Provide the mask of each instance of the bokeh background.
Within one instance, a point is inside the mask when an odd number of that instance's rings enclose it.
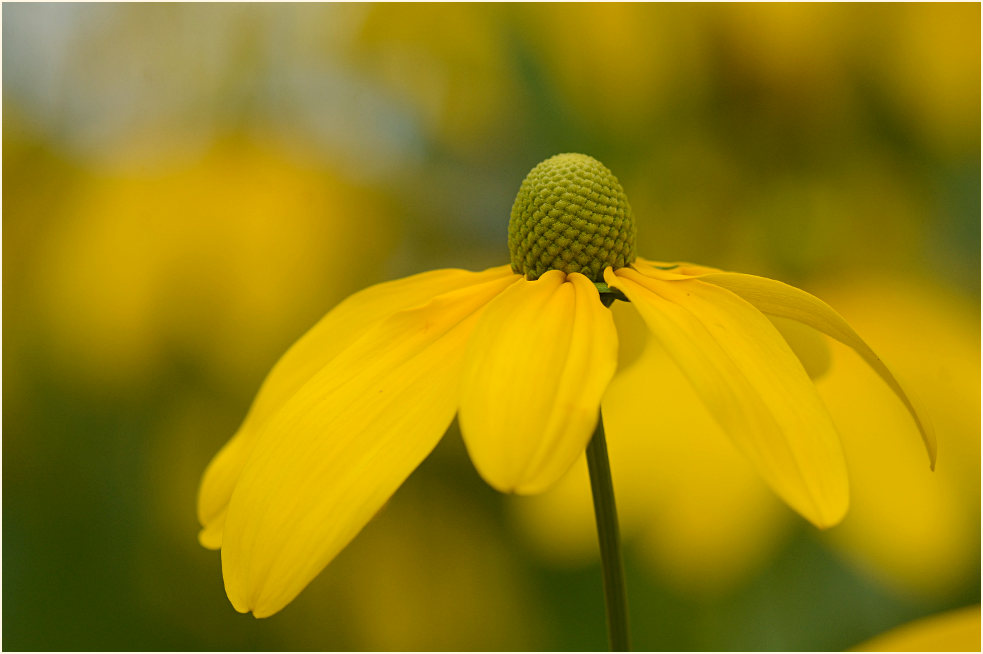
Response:
[[[263,621],[235,613],[223,594],[219,557],[196,543],[195,497],[200,473],[239,423],[266,372],[293,341],[341,298],[370,284],[438,267],[480,268],[507,262],[506,226],[513,196],[528,169],[555,152],[590,152],[618,174],[637,214],[640,253],[777,277],[812,291],[838,308],[920,398],[939,432],[939,464],[933,475],[902,407],[851,352],[833,345],[831,367],[818,384],[843,434],[854,486],[852,510],[842,525],[821,533],[772,497],[692,399],[678,394],[669,371],[657,380],[628,366],[615,384],[636,389],[650,412],[621,430],[636,436],[609,442],[623,524],[634,640],[637,649],[841,650],[909,619],[980,602],[980,5],[110,5],[10,4],[3,6],[3,648],[55,650],[500,649],[597,650],[606,647],[600,574],[584,469],[576,468],[556,490],[537,498],[502,497],[481,482],[467,458],[456,427],[364,532],[284,612]]]

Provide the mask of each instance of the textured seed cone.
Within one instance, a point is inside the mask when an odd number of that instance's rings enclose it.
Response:
[[[509,243],[512,269],[530,279],[536,279],[549,270],[582,273],[595,282],[603,282],[603,271],[608,265],[616,269],[630,264],[635,258],[636,229],[632,211],[620,183],[610,170],[594,158],[582,154],[569,153],[557,155],[538,164],[524,179],[512,208],[509,226]]]

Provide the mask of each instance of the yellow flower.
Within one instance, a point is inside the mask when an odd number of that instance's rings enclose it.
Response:
[[[887,652],[898,651],[903,652],[980,651],[981,639],[981,617],[980,606],[976,605],[920,619],[903,625],[878,636],[856,647],[853,651]]]
[[[851,511],[845,521],[822,537],[868,578],[903,596],[940,602],[952,600],[980,571],[980,326],[979,299],[957,295],[940,280],[869,273],[862,280],[823,284],[822,288],[865,334],[892,363],[893,370],[933,419],[933,426],[942,445],[944,462],[936,473],[911,468],[921,454],[912,443],[898,443],[896,437],[909,431],[905,413],[890,405],[893,400],[854,356],[838,357],[829,374],[817,383],[818,391],[837,420],[851,474]],[[918,330],[908,329],[898,317],[918,315]]]
[[[312,322],[311,304],[343,298],[338,288],[324,288],[323,279],[333,279],[338,287],[357,288],[353,263],[366,257],[368,242],[384,253],[390,247],[380,203],[301,151],[288,152],[263,138],[248,140],[230,139],[216,145],[201,157],[133,171],[98,174],[71,188],[77,189],[64,203],[64,211],[45,218],[60,227],[43,239],[27,273],[39,312],[39,329],[65,375],[92,389],[110,392],[153,377],[174,364],[175,351],[193,360],[208,374],[235,382],[263,370],[278,352],[282,336]],[[359,211],[357,226],[346,217]]]
[[[479,272],[438,270],[371,287],[347,299],[328,314],[284,355],[265,381],[240,430],[208,465],[199,494],[200,542],[221,551],[225,589],[235,609],[263,618],[282,609],[345,547],[435,446],[457,413],[470,458],[485,481],[500,491],[527,494],[544,491],[562,477],[584,451],[597,424],[601,399],[617,368],[618,334],[609,306],[617,298],[628,300],[712,414],[769,485],[786,503],[821,528],[839,522],[848,506],[847,476],[838,436],[810,378],[771,318],[797,320],[854,348],[895,392],[917,422],[934,463],[934,440],[892,374],[840,316],[815,297],[777,281],[687,264],[663,264],[635,257],[635,222],[619,181],[601,163],[584,155],[563,153],[540,164],[525,178],[513,207],[509,228],[511,264]],[[675,438],[686,434],[652,434],[652,438]]]

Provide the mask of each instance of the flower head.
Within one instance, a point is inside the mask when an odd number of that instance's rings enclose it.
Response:
[[[523,182],[509,221],[511,264],[479,272],[438,270],[374,286],[352,296],[331,311],[283,356],[264,382],[242,426],[206,469],[199,495],[200,542],[221,551],[226,592],[237,610],[263,617],[281,610],[346,546],[436,445],[457,413],[468,453],[481,476],[500,492],[539,493],[554,484],[582,454],[599,419],[600,402],[617,368],[618,334],[609,306],[615,297],[629,301],[647,325],[650,337],[676,363],[707,408],[774,491],[795,510],[821,528],[841,521],[849,503],[846,470],[836,430],[807,373],[772,319],[799,321],[854,348],[894,391],[917,423],[934,463],[934,438],[891,373],[841,316],[815,297],[777,281],[683,263],[659,263],[635,257],[635,220],[619,182],[603,165],[586,155],[564,154],[540,163]],[[677,434],[651,434],[650,438],[675,438]]]
[[[603,281],[603,272],[609,266],[617,270],[635,260],[636,230],[632,211],[619,181],[600,161],[583,154],[568,153],[554,156],[534,167],[522,183],[512,208],[509,226],[509,242],[512,270],[533,281],[549,270],[583,274],[596,283]]]

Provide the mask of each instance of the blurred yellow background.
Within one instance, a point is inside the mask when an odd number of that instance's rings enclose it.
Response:
[[[844,650],[908,620],[980,601],[980,5],[357,5],[10,4],[3,6],[3,411],[3,645],[5,649],[96,650],[359,650],[595,650],[605,648],[602,592],[585,470],[579,467],[555,490],[536,498],[502,497],[480,481],[465,454],[456,428],[348,549],[287,609],[266,621],[236,614],[223,595],[219,557],[196,544],[195,493],[204,465],[235,430],[265,373],[292,342],[340,299],[369,284],[439,267],[481,268],[507,262],[506,229],[513,196],[531,166],[559,151],[591,153],[618,174],[636,212],[640,253],[661,260],[686,260],[783,279],[822,296],[849,320],[916,394],[936,425],[940,463],[931,474],[902,408],[853,354],[837,346],[819,388],[843,434],[853,487],[851,512],[841,526],[819,533],[773,497],[671,375],[647,381],[630,359],[658,356],[626,338],[621,383],[650,389],[631,421],[637,443],[609,443],[623,525],[633,632],[637,649]],[[659,399],[690,412],[661,412]]]

